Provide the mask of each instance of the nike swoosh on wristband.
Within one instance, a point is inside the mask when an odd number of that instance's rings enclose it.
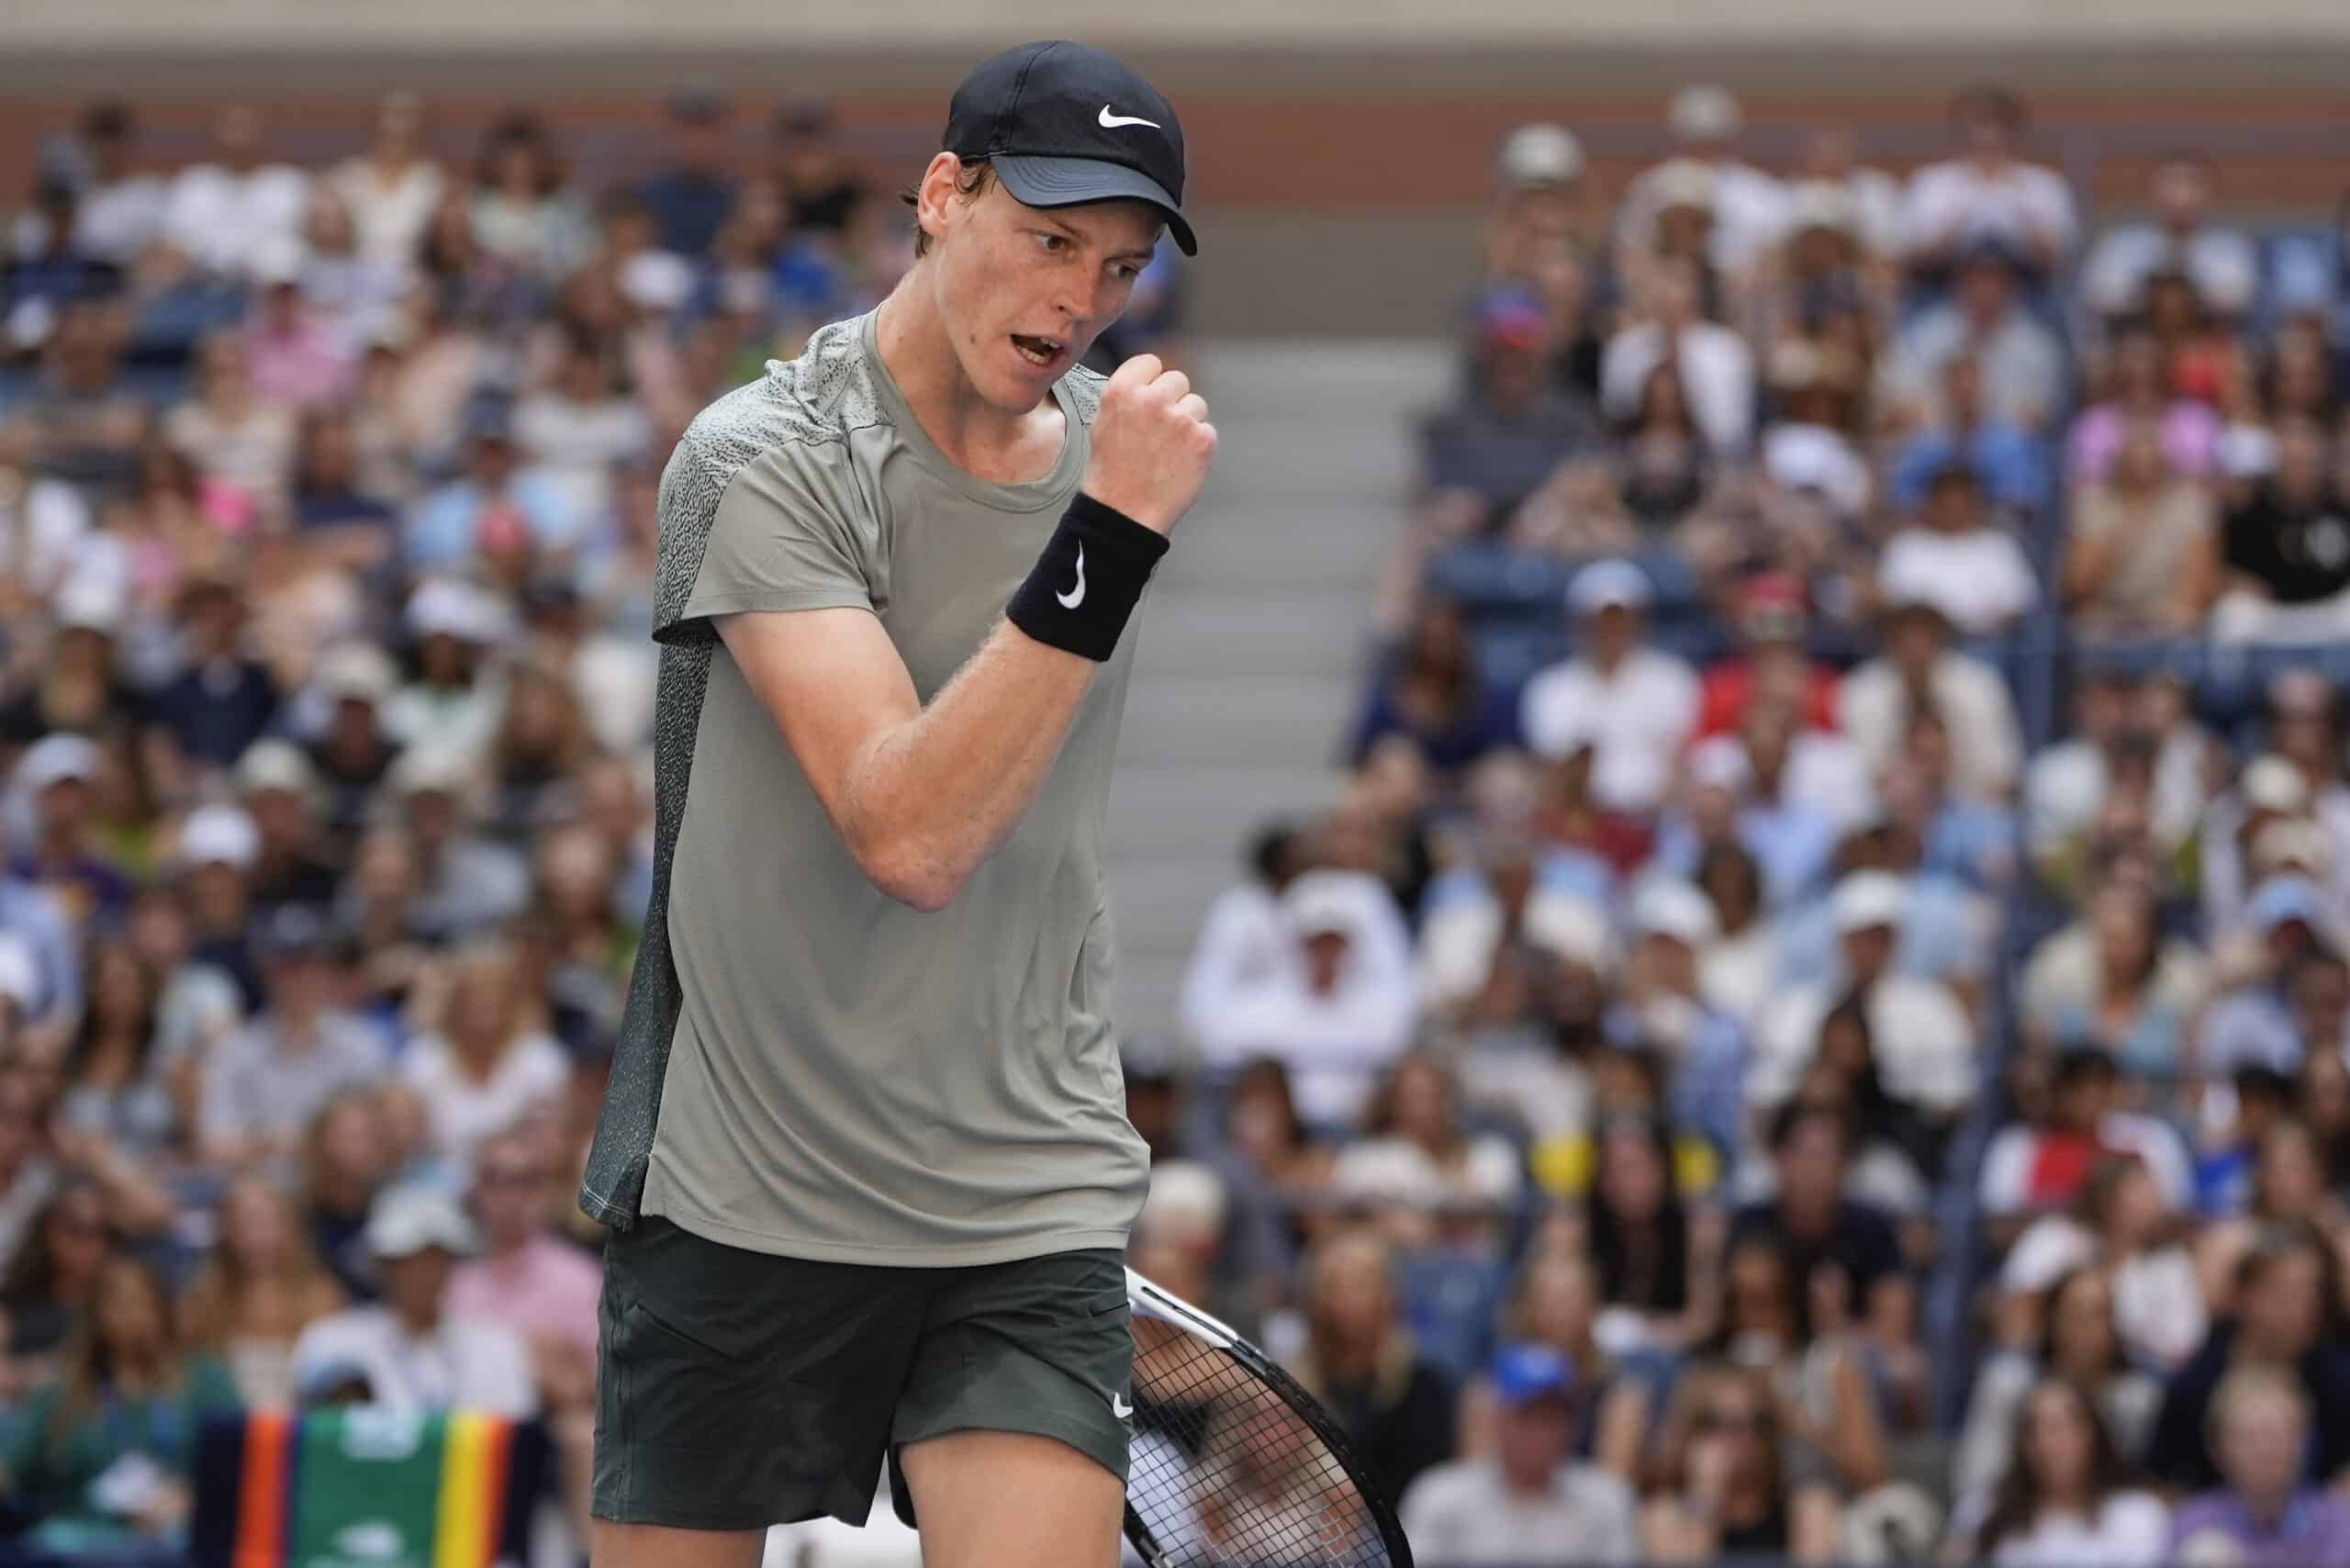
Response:
[[[1134,1406],[1121,1394],[1113,1394],[1111,1398],[1110,1403],[1113,1417],[1121,1421],[1130,1419],[1134,1412]]]
[[[1102,108],[1098,117],[1098,124],[1106,129],[1131,126],[1142,126],[1160,129],[1159,123],[1137,117],[1118,116],[1113,114],[1110,106],[1105,104]]]
[[[1066,609],[1074,610],[1082,603],[1086,591],[1086,584],[1084,562],[1084,548],[1081,543],[1079,547],[1076,567],[1076,579],[1074,588],[1068,592],[1057,592],[1055,598]]]

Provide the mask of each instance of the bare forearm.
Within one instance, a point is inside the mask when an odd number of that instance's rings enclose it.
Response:
[[[966,879],[1010,835],[1048,775],[1098,666],[1092,660],[1038,643],[1007,622],[1001,622],[978,652],[918,714],[877,734],[846,779],[845,824],[853,846],[885,890],[921,908],[943,908]]]

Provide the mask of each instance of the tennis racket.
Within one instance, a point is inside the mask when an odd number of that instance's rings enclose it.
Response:
[[[1411,1554],[1393,1509],[1328,1413],[1260,1350],[1228,1327],[1127,1271],[1136,1350],[1132,1379],[1132,1439],[1125,1522],[1125,1537],[1148,1568],[1411,1568]]]

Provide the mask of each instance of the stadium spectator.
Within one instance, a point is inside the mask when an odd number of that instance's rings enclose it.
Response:
[[[1886,366],[1885,395],[1917,410],[1930,399],[1952,361],[1964,353],[1978,362],[1984,409],[1994,418],[2034,434],[2046,431],[2060,410],[2068,379],[2060,344],[2049,329],[2033,318],[2020,291],[2024,260],[2008,242],[1985,238],[1956,252],[1954,282],[1950,298],[1919,316],[1903,330]]]
[[[2297,1383],[2315,1415],[2311,1441],[2291,1446],[2310,1484],[2331,1484],[2350,1466],[2350,1349],[2342,1334],[2343,1312],[2339,1265],[2324,1238],[2306,1224],[2285,1221],[2267,1227],[2238,1265],[2232,1291],[2201,1349],[2176,1374],[2167,1388],[2148,1455],[2149,1472],[2169,1486],[2193,1490],[2208,1489],[2222,1477],[2213,1442],[2222,1432],[2214,1418],[2220,1387],[2232,1371],[2263,1368]]]
[[[2027,1041],[2041,1048],[2093,1047],[2113,1055],[2132,1081],[2161,1092],[2176,1082],[2186,1067],[2189,1026],[2203,1008],[2207,967],[2194,945],[2164,932],[2151,889],[2116,877],[2088,890],[2079,919],[2047,938],[2033,953],[2023,975],[2019,1015]]]
[[[1633,303],[1627,324],[1607,341],[1601,364],[1602,408],[1612,419],[1628,423],[1639,422],[1651,397],[1651,382],[1660,367],[1672,366],[1693,424],[1711,456],[1727,459],[1745,452],[1753,434],[1756,370],[1753,352],[1738,333],[1708,317],[1703,307],[1697,275],[1690,262],[1661,261],[1649,269],[1642,292]]]
[[[1794,1473],[1787,1450],[1799,1447],[1785,1429],[1785,1401],[1766,1373],[1749,1366],[1711,1362],[1684,1374],[1664,1423],[1660,1458],[1642,1517],[1643,1556],[1660,1564],[1695,1564],[1753,1553],[1806,1564],[1828,1562],[1836,1556],[1841,1519],[1832,1487]]]
[[[1467,623],[1459,607],[1433,596],[1426,598],[1393,659],[1388,676],[1373,685],[1348,746],[1349,762],[1360,768],[1377,743],[1393,734],[1412,740],[1438,776],[1451,778],[1490,751],[1515,743],[1516,720],[1506,695],[1483,678]]]
[[[1954,742],[1955,781],[1978,799],[2006,800],[2016,788],[2022,765],[2022,737],[2012,698],[1996,668],[1954,646],[1952,622],[1936,599],[1919,597],[1913,588],[1887,601],[1882,653],[1860,666],[1841,683],[1840,703],[1841,725],[1873,770],[1880,770],[1897,756],[1914,710],[1928,703],[1942,713]]]
[[[2125,317],[2143,308],[2148,279],[2155,274],[2184,273],[2204,306],[2226,319],[2242,319],[2252,308],[2260,281],[2258,255],[2252,241],[2240,231],[2212,222],[2210,210],[2213,181],[2208,162],[2198,153],[2179,151],[2165,158],[2154,170],[2149,192],[2149,220],[2121,227],[2099,238],[2083,263],[2081,290],[2086,304],[2105,318]]]
[[[1924,421],[1893,450],[1886,485],[1886,499],[1897,511],[1910,512],[1923,505],[1931,482],[1955,462],[1972,465],[1983,494],[2000,508],[2034,514],[2049,503],[2053,488],[2042,447],[2031,431],[1985,403],[1981,359],[1972,351],[1955,353],[1943,364],[1934,395],[1913,415]]]
[[[2125,1154],[2141,1161],[2154,1179],[2162,1206],[2173,1212],[2184,1212],[2194,1195],[2194,1180],[2187,1152],[2169,1127],[2156,1119],[2121,1109],[2121,1069],[2114,1057],[2092,1044],[2061,1051],[2051,1068],[2038,1116],[2009,1126],[1994,1137],[1984,1157],[1978,1198],[1993,1237],[1999,1242],[2012,1241],[2036,1215],[2065,1208],[2080,1199],[2097,1160],[2109,1154]]]
[[[267,665],[251,655],[245,640],[248,607],[232,581],[215,577],[191,579],[183,589],[175,608],[181,629],[178,672],[152,693],[150,701],[156,722],[168,736],[182,765],[202,769],[228,769],[263,735],[277,713],[280,700],[274,678]]]
[[[2037,579],[2014,534],[1989,518],[1972,467],[1953,463],[1933,478],[1917,525],[1898,531],[1886,544],[1879,568],[1879,592],[1889,603],[1932,603],[1961,635],[1977,639],[2004,633],[2038,600]]]
[[[12,777],[16,788],[31,807],[32,831],[28,842],[17,846],[8,870],[15,880],[44,890],[62,910],[77,940],[94,929],[110,929],[127,912],[133,885],[115,861],[93,842],[92,813],[106,756],[98,745],[84,735],[61,732],[43,736],[19,755]]]
[[[49,1551],[74,1556],[178,1547],[192,1509],[196,1439],[205,1419],[239,1409],[236,1389],[218,1360],[187,1347],[174,1328],[171,1300],[160,1274],[147,1262],[119,1255],[100,1265],[93,1282],[88,1316],[71,1336],[56,1377],[28,1398],[0,1456],[0,1477],[7,1502],[33,1525],[32,1540]]]
[[[538,1104],[561,1100],[568,1086],[571,1067],[560,1046],[535,1024],[536,1005],[521,992],[515,954],[504,945],[476,941],[452,960],[439,1029],[407,1044],[398,1070],[423,1103],[431,1147],[440,1157],[460,1170],[469,1169],[481,1143]]]
[[[172,183],[163,225],[165,237],[203,270],[225,280],[241,280],[259,250],[272,240],[298,240],[311,177],[289,164],[264,162],[264,129],[259,112],[250,104],[229,104],[218,112],[213,132],[217,162],[194,164],[183,170]]]
[[[327,929],[316,913],[292,906],[271,920],[263,943],[263,1005],[218,1048],[206,1069],[197,1128],[198,1147],[207,1162],[233,1170],[278,1160],[295,1154],[302,1132],[336,1091],[375,1082],[388,1066],[383,1041],[366,1024],[335,1005],[337,969]]]
[[[78,120],[78,141],[88,161],[88,182],[79,188],[74,239],[78,248],[118,267],[128,269],[162,230],[166,218],[167,182],[139,165],[140,129],[134,106],[118,99],[104,99],[90,105]]]
[[[2022,100],[2008,88],[1985,84],[1964,90],[1953,104],[1952,121],[1960,144],[1956,157],[1919,168],[1909,181],[1903,223],[1905,259],[1912,269],[1930,276],[1957,263],[1967,249],[1989,241],[2010,249],[2042,275],[2053,274],[2066,261],[2078,235],[2073,196],[2065,180],[2052,170],[2025,162],[2019,154],[2028,118]]]
[[[1317,1244],[1304,1264],[1306,1349],[1292,1369],[1301,1383],[1327,1405],[1388,1497],[1403,1497],[1418,1476],[1449,1459],[1453,1447],[1454,1394],[1442,1377],[1418,1357],[1398,1317],[1393,1250],[1370,1231],[1337,1231]]]
[[[182,1106],[189,1086],[190,1060],[166,1060],[161,1029],[162,979],[140,950],[128,939],[103,939],[91,948],[90,1002],[66,1048],[62,1068],[64,1088],[59,1109],[63,1126],[81,1137],[102,1137],[142,1162],[177,1154],[184,1146]]]
[[[1787,223],[1787,196],[1780,181],[1737,158],[1735,149],[1743,129],[1743,115],[1736,97],[1725,87],[1707,83],[1678,89],[1668,105],[1666,118],[1673,147],[1673,161],[1636,179],[1624,196],[1624,218],[1632,233],[1644,232],[1673,198],[1667,169],[1693,169],[1705,174],[1715,215],[1707,259],[1728,273],[1746,270],[1780,240]]]
[[[6,430],[31,475],[75,487],[87,508],[105,505],[128,494],[139,469],[139,456],[151,417],[147,404],[127,385],[123,364],[124,335],[118,313],[102,302],[80,299],[58,308],[55,324],[41,348],[37,382],[8,405]]]
[[[425,1413],[460,1409],[521,1419],[537,1413],[539,1398],[523,1339],[503,1324],[453,1314],[445,1300],[455,1260],[478,1251],[478,1234],[452,1197],[429,1186],[388,1187],[373,1203],[363,1238],[383,1281],[384,1304],[352,1307],[311,1323],[297,1338],[293,1354],[295,1374],[307,1397],[354,1378],[364,1383],[374,1404],[394,1410]]]
[[[386,94],[376,106],[373,140],[367,151],[339,164],[325,176],[351,212],[361,253],[383,264],[404,267],[414,262],[446,185],[445,173],[426,149],[426,107],[418,94],[403,90]]]
[[[220,1357],[232,1373],[240,1398],[248,1407],[285,1408],[296,1403],[290,1356],[297,1338],[309,1324],[344,1308],[345,1293],[321,1263],[302,1231],[298,1211],[285,1193],[264,1179],[247,1175],[231,1182],[220,1204],[220,1231],[210,1259],[200,1267],[181,1294],[178,1315],[188,1343]]]
[[[1354,1125],[1371,1092],[1373,1078],[1408,1045],[1417,1008],[1408,970],[1394,965],[1379,911],[1360,882],[1344,874],[1315,872],[1296,879],[1281,896],[1280,915],[1293,957],[1260,971],[1234,976],[1223,1008],[1200,1043],[1210,1062],[1230,1065],[1264,1054],[1282,1062],[1295,1081],[1298,1109],[1308,1123],[1328,1126]]]
[[[2073,532],[2063,566],[2064,595],[2086,629],[2112,633],[2188,634],[2199,627],[2221,588],[2219,530],[2211,495],[2171,468],[2156,428],[2142,421],[2125,431],[2109,476],[2076,496],[2071,507]]]
[[[659,245],[672,254],[691,260],[706,255],[734,198],[736,186],[730,169],[731,106],[715,89],[696,83],[679,87],[667,101],[668,143],[667,166],[639,186],[634,196],[653,216]]]
[[[2005,1568],[2052,1568],[2094,1562],[2143,1563],[2159,1562],[2168,1540],[2169,1513],[2158,1498],[2128,1484],[2128,1463],[2108,1429],[2092,1389],[2057,1375],[2035,1383],[2016,1410],[2009,1466],[1979,1526],[1967,1533],[1971,1557]]]
[[[1480,305],[1476,318],[1476,375],[1455,403],[1427,420],[1420,436],[1428,523],[1440,537],[1497,532],[1550,479],[1559,465],[1596,439],[1590,413],[1574,397],[1552,385],[1546,372],[1550,328],[1536,300],[1519,289],[1494,292]]]
[[[1524,690],[1521,726],[1534,752],[1549,759],[1564,758],[1583,744],[1593,745],[1592,784],[1594,799],[1605,809],[1633,813],[1649,812],[1660,802],[1671,776],[1672,760],[1695,725],[1699,692],[1696,678],[1684,662],[1647,644],[1647,614],[1656,597],[1647,573],[1628,560],[1609,560],[1590,565],[1576,574],[1568,590],[1567,608],[1583,641],[1583,653],[1537,675]]]
[[[2350,1550],[2350,1505],[2304,1482],[2301,1457],[2313,1426],[2311,1396],[2287,1374],[2267,1367],[2247,1366],[2228,1374],[2213,1396],[2210,1417],[2224,1485],[2182,1504],[2173,1523],[2168,1551],[2181,1562],[2224,1561],[2262,1568],[2338,1560]]]
[[[1400,1518],[1416,1551],[1447,1563],[1506,1565],[1631,1563],[1641,1556],[1634,1495],[1622,1480],[1596,1466],[1572,1461],[1584,1392],[1568,1358],[1548,1345],[1515,1344],[1497,1354],[1491,1377],[1501,1406],[1493,1455],[1435,1466],[1422,1473],[1402,1498]]]
[[[2334,475],[2328,470],[2325,434],[2322,425],[2304,415],[2284,414],[2276,420],[2274,469],[2224,520],[2223,553],[2228,573],[2227,589],[2215,610],[2211,631],[2217,637],[2322,644],[2340,635],[2345,622],[2342,597],[2350,588],[2350,514]]]

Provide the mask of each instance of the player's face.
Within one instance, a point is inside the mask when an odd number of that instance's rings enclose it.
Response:
[[[1136,276],[1150,259],[1160,220],[1155,210],[1139,202],[1115,201],[1049,209],[1030,208],[992,181],[975,199],[948,201],[934,244],[940,307],[964,372],[983,401],[1009,411],[1027,411],[1089,350],[1095,337],[1125,309]]]

